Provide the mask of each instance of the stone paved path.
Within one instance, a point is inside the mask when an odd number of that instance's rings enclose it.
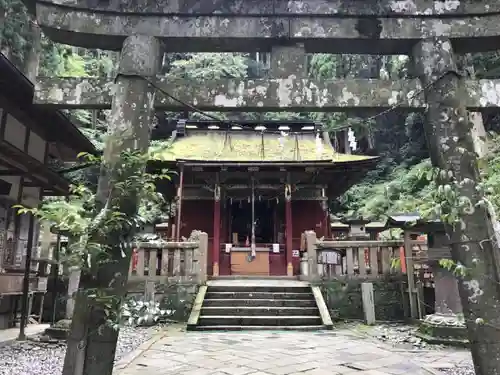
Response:
[[[283,332],[267,331],[245,332],[183,332],[179,331],[167,331],[119,372],[120,375],[328,375],[340,374],[345,375],[429,375],[437,373],[424,368],[426,362],[430,362],[446,355],[435,351],[430,354],[426,352],[424,357],[420,358],[418,353],[396,350],[384,345],[346,331],[302,332]],[[468,355],[465,351],[461,359]]]

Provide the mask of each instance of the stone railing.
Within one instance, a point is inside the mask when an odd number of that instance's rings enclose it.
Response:
[[[302,277],[311,280],[323,278],[323,279],[345,277],[375,278],[385,275],[399,272],[398,268],[393,266],[393,259],[400,259],[401,254],[400,252],[404,244],[404,240],[372,241],[374,240],[352,241],[342,241],[320,240],[316,238],[315,232],[306,232],[306,238],[307,258],[303,260],[302,272]]]
[[[168,282],[193,282],[204,283],[206,279],[208,238],[206,233],[199,232],[186,241],[180,242],[169,242],[161,240],[144,242],[137,243],[131,261],[129,273],[129,282],[147,281]]]

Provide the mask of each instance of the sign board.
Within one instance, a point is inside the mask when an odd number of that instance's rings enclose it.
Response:
[[[300,251],[298,250],[292,250],[292,257],[300,257]]]

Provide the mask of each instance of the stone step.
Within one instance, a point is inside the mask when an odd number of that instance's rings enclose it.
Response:
[[[211,307],[216,307],[220,306],[224,307],[237,306],[248,306],[271,307],[316,307],[316,301],[313,299],[302,299],[298,300],[290,299],[233,299],[235,298],[223,299],[205,299],[202,306]]]
[[[310,292],[293,293],[285,292],[255,292],[251,291],[233,292],[212,292],[209,287],[205,297],[207,299],[264,299],[268,300],[270,299],[274,299],[303,300],[314,300],[314,295]]]
[[[251,306],[253,307],[245,306],[226,306],[224,307],[202,307],[201,314],[203,316],[315,316],[315,317],[319,316],[319,311],[317,307],[273,307]]]
[[[201,326],[191,327],[190,330],[205,331],[240,331],[263,330],[280,331],[284,330],[291,331],[316,331],[324,329],[323,325],[287,326],[259,326],[255,325],[251,326],[235,325],[234,326],[228,325],[218,325],[214,326]]]
[[[208,286],[208,292],[251,292],[258,292],[281,293],[311,293],[311,288],[308,286],[271,286],[267,285],[257,286],[219,286]]]
[[[212,276],[208,282],[210,286],[210,284],[216,282],[229,282],[227,281],[236,282],[249,282],[256,281],[260,283],[265,283],[280,282],[299,282],[300,276],[272,276],[250,275],[228,275],[226,276],[215,276],[217,277]]]
[[[297,326],[322,325],[322,321],[320,316],[248,316],[236,315],[238,316],[224,315],[214,316],[200,315],[198,324],[201,326]]]

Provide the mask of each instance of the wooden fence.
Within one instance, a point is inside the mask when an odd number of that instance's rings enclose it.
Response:
[[[325,279],[344,276],[348,277],[375,278],[389,274],[394,274],[406,269],[406,264],[414,269],[413,257],[418,253],[416,268],[420,270],[426,269],[424,256],[421,251],[426,252],[426,240],[412,241],[411,245],[413,256],[407,261],[409,254],[405,254],[405,240],[373,240],[351,241],[319,240],[313,231],[305,233],[308,258],[308,278],[312,279],[319,278]]]
[[[365,277],[370,276],[378,277],[378,276],[395,272],[395,268],[391,267],[393,260],[399,257],[401,247],[404,241],[319,241],[317,244],[317,254],[318,274],[323,277],[332,277],[344,275]]]
[[[201,233],[196,240],[181,242],[175,242],[159,241],[138,243],[134,251],[131,262],[129,273],[129,282],[144,281],[166,281],[173,282],[194,281],[202,283],[206,280],[206,270],[208,239],[206,233]]]

